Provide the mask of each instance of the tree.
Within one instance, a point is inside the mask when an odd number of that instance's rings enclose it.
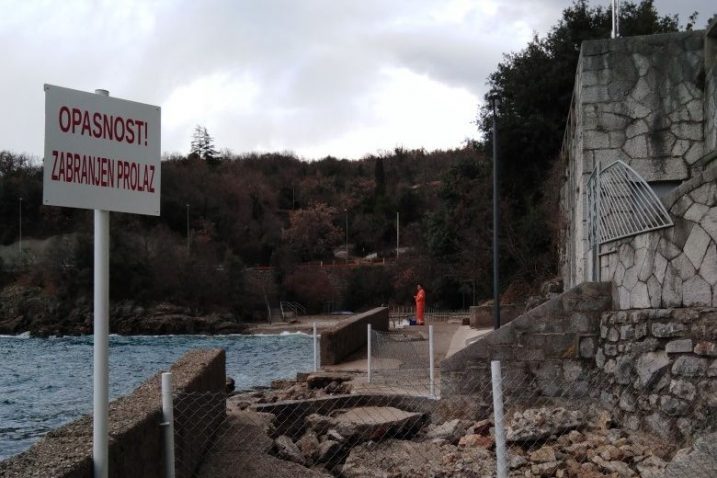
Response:
[[[286,232],[286,237],[294,253],[304,261],[323,258],[330,255],[333,247],[339,244],[342,238],[341,230],[333,224],[333,220],[337,213],[336,209],[323,203],[313,203],[308,208],[290,212],[290,225]]]
[[[559,153],[571,100],[576,69],[582,41],[609,38],[611,27],[611,11],[600,7],[589,7],[587,0],[575,0],[572,5],[564,10],[561,18],[545,38],[535,37],[523,51],[506,55],[498,67],[489,77],[489,85],[500,94],[501,102],[498,111],[498,142],[502,199],[508,206],[506,217],[512,218],[508,233],[513,235],[510,270],[521,273],[543,270],[542,274],[551,274],[541,266],[547,263],[557,267],[556,247],[544,238],[551,236],[546,221],[557,213],[557,202],[547,203],[546,196],[555,197],[552,192],[546,190],[545,182]],[[652,0],[642,0],[637,4],[625,1],[620,12],[621,36],[627,36],[678,31],[678,16],[659,16]],[[491,150],[492,115],[487,100],[481,109],[479,124],[487,139],[486,152]],[[546,261],[545,254],[554,255]],[[506,285],[510,278],[504,276]]]
[[[190,156],[195,155],[200,158],[207,161],[211,161],[217,158],[218,154],[214,146],[214,141],[213,139],[204,126],[197,125],[194,130],[190,150]]]

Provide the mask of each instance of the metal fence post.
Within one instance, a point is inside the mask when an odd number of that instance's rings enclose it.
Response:
[[[493,396],[494,416],[495,436],[496,454],[497,478],[507,478],[506,441],[504,425],[502,382],[500,361],[491,361],[492,388]]]
[[[314,372],[317,372],[319,367],[318,360],[318,344],[317,325],[315,321],[313,324],[313,356]]]
[[[434,368],[434,344],[433,325],[429,325],[429,369],[430,391],[430,395],[433,399],[435,396],[435,391]]]
[[[174,434],[174,426],[172,388],[172,373],[162,373],[161,382],[161,393],[163,421],[162,425],[163,429],[165,454],[164,452],[165,462],[165,478],[175,478],[175,472]]]
[[[368,383],[371,383],[371,327],[370,322],[367,326],[367,379]]]

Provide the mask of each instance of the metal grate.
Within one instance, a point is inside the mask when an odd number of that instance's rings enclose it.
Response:
[[[618,160],[603,169],[598,166],[589,179],[587,196],[588,234],[590,246],[595,247],[604,243],[658,229],[672,226],[673,223],[666,209],[647,182],[633,169],[622,161]]]

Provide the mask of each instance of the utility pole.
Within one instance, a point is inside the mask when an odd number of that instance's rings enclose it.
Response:
[[[498,140],[497,129],[497,110],[500,104],[500,96],[496,90],[491,90],[488,97],[491,106],[493,118],[493,275],[494,309],[494,329],[499,329],[501,324],[500,315],[499,273],[499,238],[498,234],[499,226],[499,215],[498,172],[499,166],[497,152],[497,144]]]
[[[186,228],[187,230],[186,235],[186,239],[187,245],[186,243],[187,253],[189,256],[190,252],[190,229],[189,216],[189,212],[190,204],[186,202]]]
[[[345,226],[346,236],[345,245],[346,259],[346,263],[350,262],[349,261],[348,236],[349,238],[348,221],[348,213],[347,209],[344,209],[345,213]]]

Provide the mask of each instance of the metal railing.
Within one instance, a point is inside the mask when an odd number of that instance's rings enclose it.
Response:
[[[282,319],[286,320],[290,314],[290,312],[293,313],[293,316],[297,316],[303,314],[305,315],[307,312],[306,308],[298,302],[284,301],[280,301],[280,308]]]
[[[588,232],[591,247],[597,245],[654,230],[672,226],[673,222],[667,210],[647,182],[633,169],[622,161],[618,160],[602,169],[599,164],[588,180],[587,210],[589,227]]]

